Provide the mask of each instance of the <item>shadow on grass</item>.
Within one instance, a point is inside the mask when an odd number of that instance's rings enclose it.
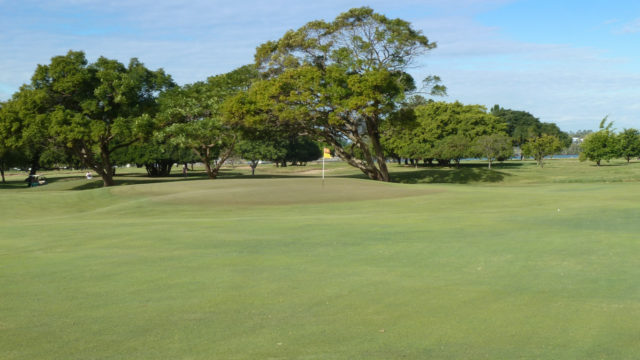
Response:
[[[479,163],[461,164],[460,168],[430,167],[421,165],[416,169],[412,166],[388,164],[391,171],[392,182],[411,184],[422,183],[449,183],[464,184],[476,182],[498,182],[503,181],[505,177],[511,175],[498,170],[523,166],[523,163],[510,162],[509,163],[495,164],[492,170],[487,169],[486,164]],[[117,174],[114,179],[115,186],[185,181],[206,180],[208,176],[204,170],[189,171],[187,178],[177,172],[164,177],[150,177],[144,173],[125,173]],[[232,169],[222,169],[219,174],[218,179],[283,179],[320,177],[320,175],[315,176],[292,173],[278,174],[258,172],[254,175]],[[47,178],[49,184],[71,181],[77,181],[77,185],[70,186],[67,190],[81,191],[102,188],[103,183],[101,178],[95,177],[91,180],[85,180],[82,175],[76,174],[67,176],[53,176]],[[24,177],[20,176],[4,183],[0,183],[0,189],[27,189]],[[363,173],[340,175],[327,174],[327,177],[363,179],[368,179]]]
[[[489,169],[485,167],[462,167],[458,169],[433,169],[435,168],[402,172],[396,172],[392,174],[392,181],[395,182],[410,184],[423,183],[446,183],[465,184],[477,182],[494,183],[501,182],[506,177],[512,175],[493,169]]]
[[[149,177],[148,175],[140,173],[132,174],[126,174],[116,175],[114,178],[115,186],[145,184],[156,183],[179,182],[201,180],[209,179],[208,175],[203,171],[190,171],[187,177],[177,173],[162,177]],[[71,188],[71,190],[86,190],[99,188],[103,187],[103,181],[99,178],[94,178],[94,180],[85,183]],[[242,173],[224,169],[219,174],[219,178],[230,178],[243,177]]]
[[[157,183],[184,181],[191,181],[208,179],[206,171],[190,171],[186,178],[181,174],[177,173],[162,177],[150,177],[146,174],[142,173],[125,173],[117,174],[114,178],[115,186]],[[79,183],[64,189],[77,191],[95,189],[103,187],[103,180],[99,177],[95,177],[91,180],[86,180],[83,174],[77,174],[65,176],[47,176],[47,183],[44,187],[58,183],[71,182]],[[4,183],[0,183],[0,190],[9,190],[28,189],[26,182],[24,180],[27,176],[13,176]],[[219,174],[219,178],[232,178],[247,177],[240,172],[234,171],[230,169],[223,169]],[[61,189],[58,186],[57,190]]]
[[[417,169],[455,169],[477,168],[488,168],[488,162],[462,162],[458,168],[453,164],[450,167],[446,166],[431,165],[419,164]],[[527,165],[528,163],[516,160],[512,160],[507,162],[496,162],[492,163],[492,168],[495,169],[503,168],[505,169],[514,168],[518,168]],[[417,168],[413,165],[406,165],[394,163],[386,165],[390,168],[401,168],[414,169]]]

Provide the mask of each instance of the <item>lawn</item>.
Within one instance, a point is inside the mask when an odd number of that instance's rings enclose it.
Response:
[[[219,180],[206,180],[196,169],[186,180],[178,175],[150,181],[137,170],[123,170],[115,188],[98,188],[100,180],[86,181],[80,172],[49,173],[50,185],[26,190],[14,174],[0,192],[3,200],[0,235],[0,359],[559,359],[634,359],[640,351],[640,163],[615,162],[599,168],[572,160],[550,160],[543,170],[528,162],[509,162],[489,171],[480,163],[469,163],[459,170],[391,166],[396,183],[370,182],[338,162],[330,164],[324,184],[318,177],[318,163],[302,168],[258,167],[256,178],[244,167],[226,169]]]

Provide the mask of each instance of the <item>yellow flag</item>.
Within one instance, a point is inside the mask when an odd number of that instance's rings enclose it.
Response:
[[[330,149],[328,148],[324,148],[323,150],[324,156],[323,154],[323,158],[331,158],[331,156]]]

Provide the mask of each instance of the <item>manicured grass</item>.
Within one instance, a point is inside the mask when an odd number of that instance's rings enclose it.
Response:
[[[317,163],[300,170],[258,167],[258,177],[251,178],[243,168],[229,169],[220,180],[199,179],[196,171],[187,180],[178,176],[150,181],[136,172],[118,178],[123,187],[95,188],[79,174],[49,174],[52,184],[35,189],[4,187],[0,233],[0,359],[558,359],[634,359],[640,351],[640,224],[640,163],[596,167],[574,161],[551,160],[543,170],[528,162],[502,165],[490,172],[471,163],[462,169],[419,169],[391,166],[397,183],[388,184],[364,180],[342,164],[331,164],[329,174],[347,177],[329,177],[323,184],[313,171]]]

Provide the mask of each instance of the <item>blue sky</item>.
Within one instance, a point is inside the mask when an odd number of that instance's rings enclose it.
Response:
[[[640,127],[640,2],[623,0],[595,1],[555,0],[371,0],[367,2],[346,0],[305,1],[283,0],[262,1],[246,0],[227,1],[209,0],[174,1],[156,0],[58,0],[54,1],[0,0],[0,100],[5,100],[24,83],[28,82],[37,64],[49,63],[50,57],[66,53],[69,49],[85,51],[91,61],[102,55],[125,62],[135,56],[151,68],[164,68],[180,84],[202,80],[209,76],[225,72],[252,61],[255,47],[268,40],[278,39],[287,29],[296,28],[313,19],[331,19],[348,8],[366,5],[385,15],[407,20],[438,44],[438,48],[425,55],[411,71],[418,80],[432,74],[441,76],[450,93],[444,100],[491,106],[498,104],[507,108],[529,111],[543,121],[556,122],[563,130],[594,129],[605,115],[615,122],[615,128]]]

